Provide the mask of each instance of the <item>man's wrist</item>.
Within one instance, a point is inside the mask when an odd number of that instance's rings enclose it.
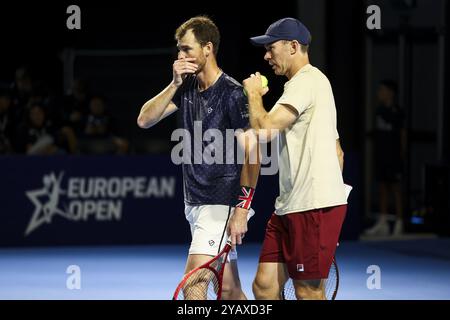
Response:
[[[169,86],[174,89],[177,90],[178,90],[179,86],[180,88],[181,86],[183,82],[182,82],[177,85],[175,81],[176,80],[172,80],[172,81]]]
[[[255,190],[254,188],[245,186],[241,186],[237,204],[236,207],[238,208],[242,208],[248,210],[251,208],[251,202],[252,202]]]
[[[244,217],[244,214],[246,218],[250,209],[246,209],[241,207],[236,206],[235,209],[239,209],[240,210],[235,210],[235,214],[239,214],[237,215],[242,214]]]

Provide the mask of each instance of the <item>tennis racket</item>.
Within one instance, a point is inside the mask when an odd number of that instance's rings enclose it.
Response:
[[[177,287],[173,296],[173,300],[220,300],[222,295],[222,283],[224,270],[228,255],[231,249],[231,242],[229,239],[225,246],[219,254],[204,264],[192,270],[185,275]]]
[[[338,291],[339,285],[339,272],[335,257],[333,260],[329,272],[328,278],[323,280],[321,284],[324,286],[325,296],[327,300],[335,300]],[[289,279],[285,285],[282,291],[282,296],[283,300],[297,300],[295,293],[295,290],[292,279]]]

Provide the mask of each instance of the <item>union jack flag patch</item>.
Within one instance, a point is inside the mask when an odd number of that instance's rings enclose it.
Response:
[[[241,189],[241,195],[239,195],[238,200],[238,204],[235,206],[238,207],[243,208],[248,210],[249,208],[250,210],[252,200],[253,198],[255,189],[248,187],[242,186]]]

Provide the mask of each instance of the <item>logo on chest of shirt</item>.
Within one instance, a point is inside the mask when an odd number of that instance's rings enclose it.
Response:
[[[206,110],[207,114],[211,114],[214,110],[209,102],[210,99],[208,99],[204,97],[199,97],[199,101],[201,106],[201,109]]]
[[[193,102],[189,99],[186,97],[184,97],[184,100],[188,102],[189,104],[193,104]]]
[[[248,108],[248,104],[245,104],[246,108],[242,110],[240,110],[240,114],[242,119],[250,118],[249,117]]]

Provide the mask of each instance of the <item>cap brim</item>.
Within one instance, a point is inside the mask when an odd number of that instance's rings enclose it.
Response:
[[[261,35],[263,36],[259,36],[250,38],[251,43],[256,46],[263,46],[274,42],[280,39],[277,38],[272,36],[266,35]]]

